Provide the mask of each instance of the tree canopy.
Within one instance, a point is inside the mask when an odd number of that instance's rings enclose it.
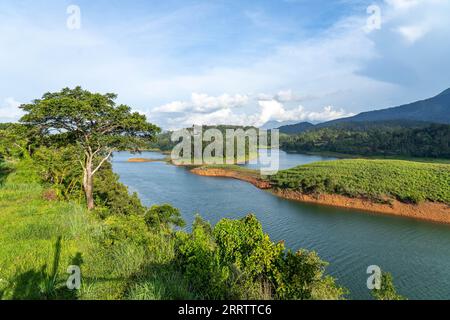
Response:
[[[102,94],[98,93],[92,93],[79,87],[73,89],[65,88],[58,92],[44,94],[42,98],[20,107],[27,113],[19,120],[25,125],[35,128],[44,139],[51,140],[53,145],[75,145],[80,148],[80,157],[79,162],[83,169],[83,185],[86,196],[87,204],[89,209],[94,209],[93,192],[93,176],[110,157],[114,151],[124,150],[139,151],[148,148],[149,143],[160,129],[156,126],[147,122],[146,116],[132,111],[129,106],[122,104],[117,105],[115,102],[117,95],[113,93]]]

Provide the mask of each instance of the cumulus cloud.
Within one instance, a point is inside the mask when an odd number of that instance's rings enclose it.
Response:
[[[292,89],[286,89],[288,90],[283,90],[277,91],[279,92],[275,94],[271,94],[261,93],[257,95],[257,99],[261,101],[268,100],[275,100],[279,102],[298,102],[313,99],[314,97],[310,95],[305,96],[301,96],[295,93],[294,93]]]
[[[249,99],[247,95],[243,95],[237,94],[233,96],[226,94],[221,95],[216,97],[214,96],[210,96],[206,94],[192,93],[190,101],[177,101],[169,103],[153,109],[153,112],[166,113],[191,112],[202,113],[211,112],[222,109],[233,108],[246,105],[248,103]]]
[[[9,97],[4,99],[3,103],[0,103],[0,121],[7,122],[14,121],[16,121],[23,115],[23,111],[18,107],[22,104],[13,98]]]
[[[419,40],[420,39],[425,36],[428,31],[428,30],[427,26],[417,25],[414,25],[410,26],[402,26],[397,28],[397,30],[405,39],[408,43],[412,44]]]
[[[224,15],[221,5],[208,6],[208,10],[201,10],[196,6],[162,14],[156,11],[148,25],[142,25],[143,17],[126,19],[118,26],[114,19],[94,18],[78,32],[67,31],[59,16],[37,7],[29,9],[29,16],[25,15],[12,4],[1,1],[0,46],[9,50],[0,50],[1,88],[5,95],[12,96],[21,101],[29,101],[48,91],[57,90],[64,86],[81,85],[92,91],[117,93],[121,102],[137,107],[150,116],[150,120],[164,127],[179,125],[171,117],[183,121],[198,122],[257,123],[261,121],[262,108],[257,101],[275,101],[282,105],[285,111],[275,110],[273,117],[295,115],[297,120],[334,117],[340,109],[331,108],[327,111],[323,106],[343,106],[346,112],[357,112],[396,105],[431,96],[448,87],[449,64],[446,59],[450,52],[448,37],[450,30],[450,0],[386,0],[377,2],[382,9],[382,28],[369,34],[363,31],[368,15],[358,1],[342,1],[342,5],[349,5],[355,14],[340,17],[333,25],[323,24],[312,32],[287,25],[276,12],[264,11],[287,30],[276,34],[248,33],[256,29],[239,25],[239,33],[230,24],[194,23],[206,16],[213,21]],[[255,101],[250,93],[239,97],[233,95],[213,96],[220,92],[267,93]],[[10,116],[8,104],[0,100],[1,117]],[[221,35],[229,29],[228,37],[218,39],[210,34]],[[111,72],[112,65],[116,76],[104,77]],[[306,106],[299,112],[297,106],[300,102]],[[306,13],[292,11],[292,16]],[[213,53],[204,49],[216,47]],[[11,7],[11,11],[3,10],[3,6]],[[226,30],[213,28],[224,25]]]
[[[258,101],[261,108],[261,112],[257,122],[253,125],[261,126],[271,120],[280,121],[308,121],[319,122],[332,120],[353,115],[347,113],[342,109],[337,110],[330,106],[325,107],[319,111],[308,111],[301,105],[296,108],[290,109],[286,109],[284,105],[277,101],[273,100],[269,101]]]
[[[435,30],[444,29],[448,29],[449,24],[445,22],[448,18],[444,12],[448,12],[450,8],[450,2],[446,0],[429,0],[425,1],[415,0],[386,0],[385,17],[385,21],[389,27],[389,25],[394,25],[392,29],[401,36],[405,40],[407,44],[413,44]]]
[[[342,109],[336,109],[331,106],[324,107],[322,110],[317,111],[305,109],[302,105],[294,108],[287,108],[281,101],[273,100],[257,100],[257,111],[252,113],[245,112],[227,107],[207,113],[195,112],[187,112],[180,116],[175,118],[170,121],[170,129],[177,129],[194,125],[216,125],[225,124],[260,127],[270,121],[303,121],[322,122],[344,117],[352,116],[354,114],[347,113]],[[177,104],[173,103],[168,105]]]
[[[403,10],[411,8],[418,5],[419,4],[419,0],[386,0],[386,3],[395,9]]]

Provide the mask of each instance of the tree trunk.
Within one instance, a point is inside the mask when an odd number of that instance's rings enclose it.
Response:
[[[94,158],[97,153],[101,150],[99,149],[94,152],[89,148],[89,151],[86,151],[85,156],[85,163],[83,167],[84,169],[83,182],[83,186],[85,194],[87,206],[89,211],[93,210],[95,208],[93,191],[94,185],[93,187],[94,176],[97,171],[102,167],[103,163],[109,159],[113,151],[112,149],[108,151],[107,156],[102,159],[94,170],[94,166],[93,168],[94,162]]]
[[[89,211],[93,210],[95,208],[93,190],[93,182],[92,163],[92,159],[88,158],[87,160],[86,158],[86,166],[84,171],[83,184],[87,206],[87,207]]]
[[[93,187],[93,177],[92,175],[88,177],[87,182],[85,189],[87,207],[89,211],[93,210],[95,206],[94,204]]]

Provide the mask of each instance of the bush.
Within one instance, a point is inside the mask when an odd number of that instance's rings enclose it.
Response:
[[[393,278],[391,274],[389,273],[384,273],[383,271],[381,279],[381,287],[379,290],[375,289],[372,293],[373,297],[377,300],[405,300],[405,298],[397,293],[397,292],[393,283]]]
[[[156,205],[152,207],[146,212],[144,217],[146,223],[149,228],[154,229],[170,229],[174,227],[185,227],[185,222],[182,218],[179,210],[168,204],[162,205]]]
[[[305,250],[299,250],[297,253],[287,252],[283,259],[279,259],[278,271],[276,279],[277,284],[276,297],[282,300],[311,300],[309,299],[330,300],[341,299],[346,292],[345,290],[337,286],[333,278],[329,276],[324,276],[325,268],[328,264],[321,260],[315,252],[309,252]]]
[[[105,219],[106,230],[105,235],[105,244],[109,245],[113,245],[119,242],[129,241],[138,245],[142,245],[147,246],[149,243],[149,237],[148,230],[143,217],[135,215],[126,216],[114,215]]]
[[[262,226],[255,216],[250,215],[240,220],[223,219],[213,228],[198,217],[194,223],[192,234],[181,232],[177,233],[177,243],[175,247],[175,251],[179,265],[194,289],[209,298],[218,299],[339,299],[346,293],[343,289],[337,286],[332,278],[324,275],[325,264],[315,253],[303,250],[296,253],[286,252],[283,242],[276,244],[270,241],[269,235],[263,233]]]
[[[94,193],[96,206],[105,207],[109,209],[105,212],[109,215],[143,215],[146,209],[142,204],[137,194],[136,193],[130,194],[126,186],[119,182],[119,179],[117,175],[113,173],[112,168],[110,163],[105,163],[98,173],[94,181]]]

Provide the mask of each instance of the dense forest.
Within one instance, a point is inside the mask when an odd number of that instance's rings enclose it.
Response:
[[[416,126],[386,125],[370,125],[362,123],[361,124],[348,126],[344,124],[337,126],[314,129],[297,135],[283,135],[280,142],[282,150],[300,152],[330,152],[346,154],[369,156],[393,156],[416,157],[443,158],[450,158],[450,125],[433,124]]]
[[[344,299],[347,290],[337,285],[334,279],[325,273],[326,264],[315,253],[304,250],[292,252],[281,243],[275,243],[265,234],[259,221],[252,214],[237,220],[223,219],[214,227],[198,216],[190,233],[181,229],[185,224],[179,211],[167,203],[147,208],[135,194],[131,194],[113,172],[109,159],[114,150],[139,151],[139,148],[147,148],[159,129],[147,122],[145,117],[130,112],[130,107],[114,104],[114,94],[101,95],[75,88],[47,94],[30,104],[21,107],[27,112],[19,124],[3,124],[0,128],[0,230],[0,268],[3,280],[0,284],[0,299]],[[67,265],[79,265],[83,271],[82,288],[76,292],[66,288]],[[393,287],[391,278],[385,274],[386,280],[380,289],[373,292],[376,299],[401,299]]]

